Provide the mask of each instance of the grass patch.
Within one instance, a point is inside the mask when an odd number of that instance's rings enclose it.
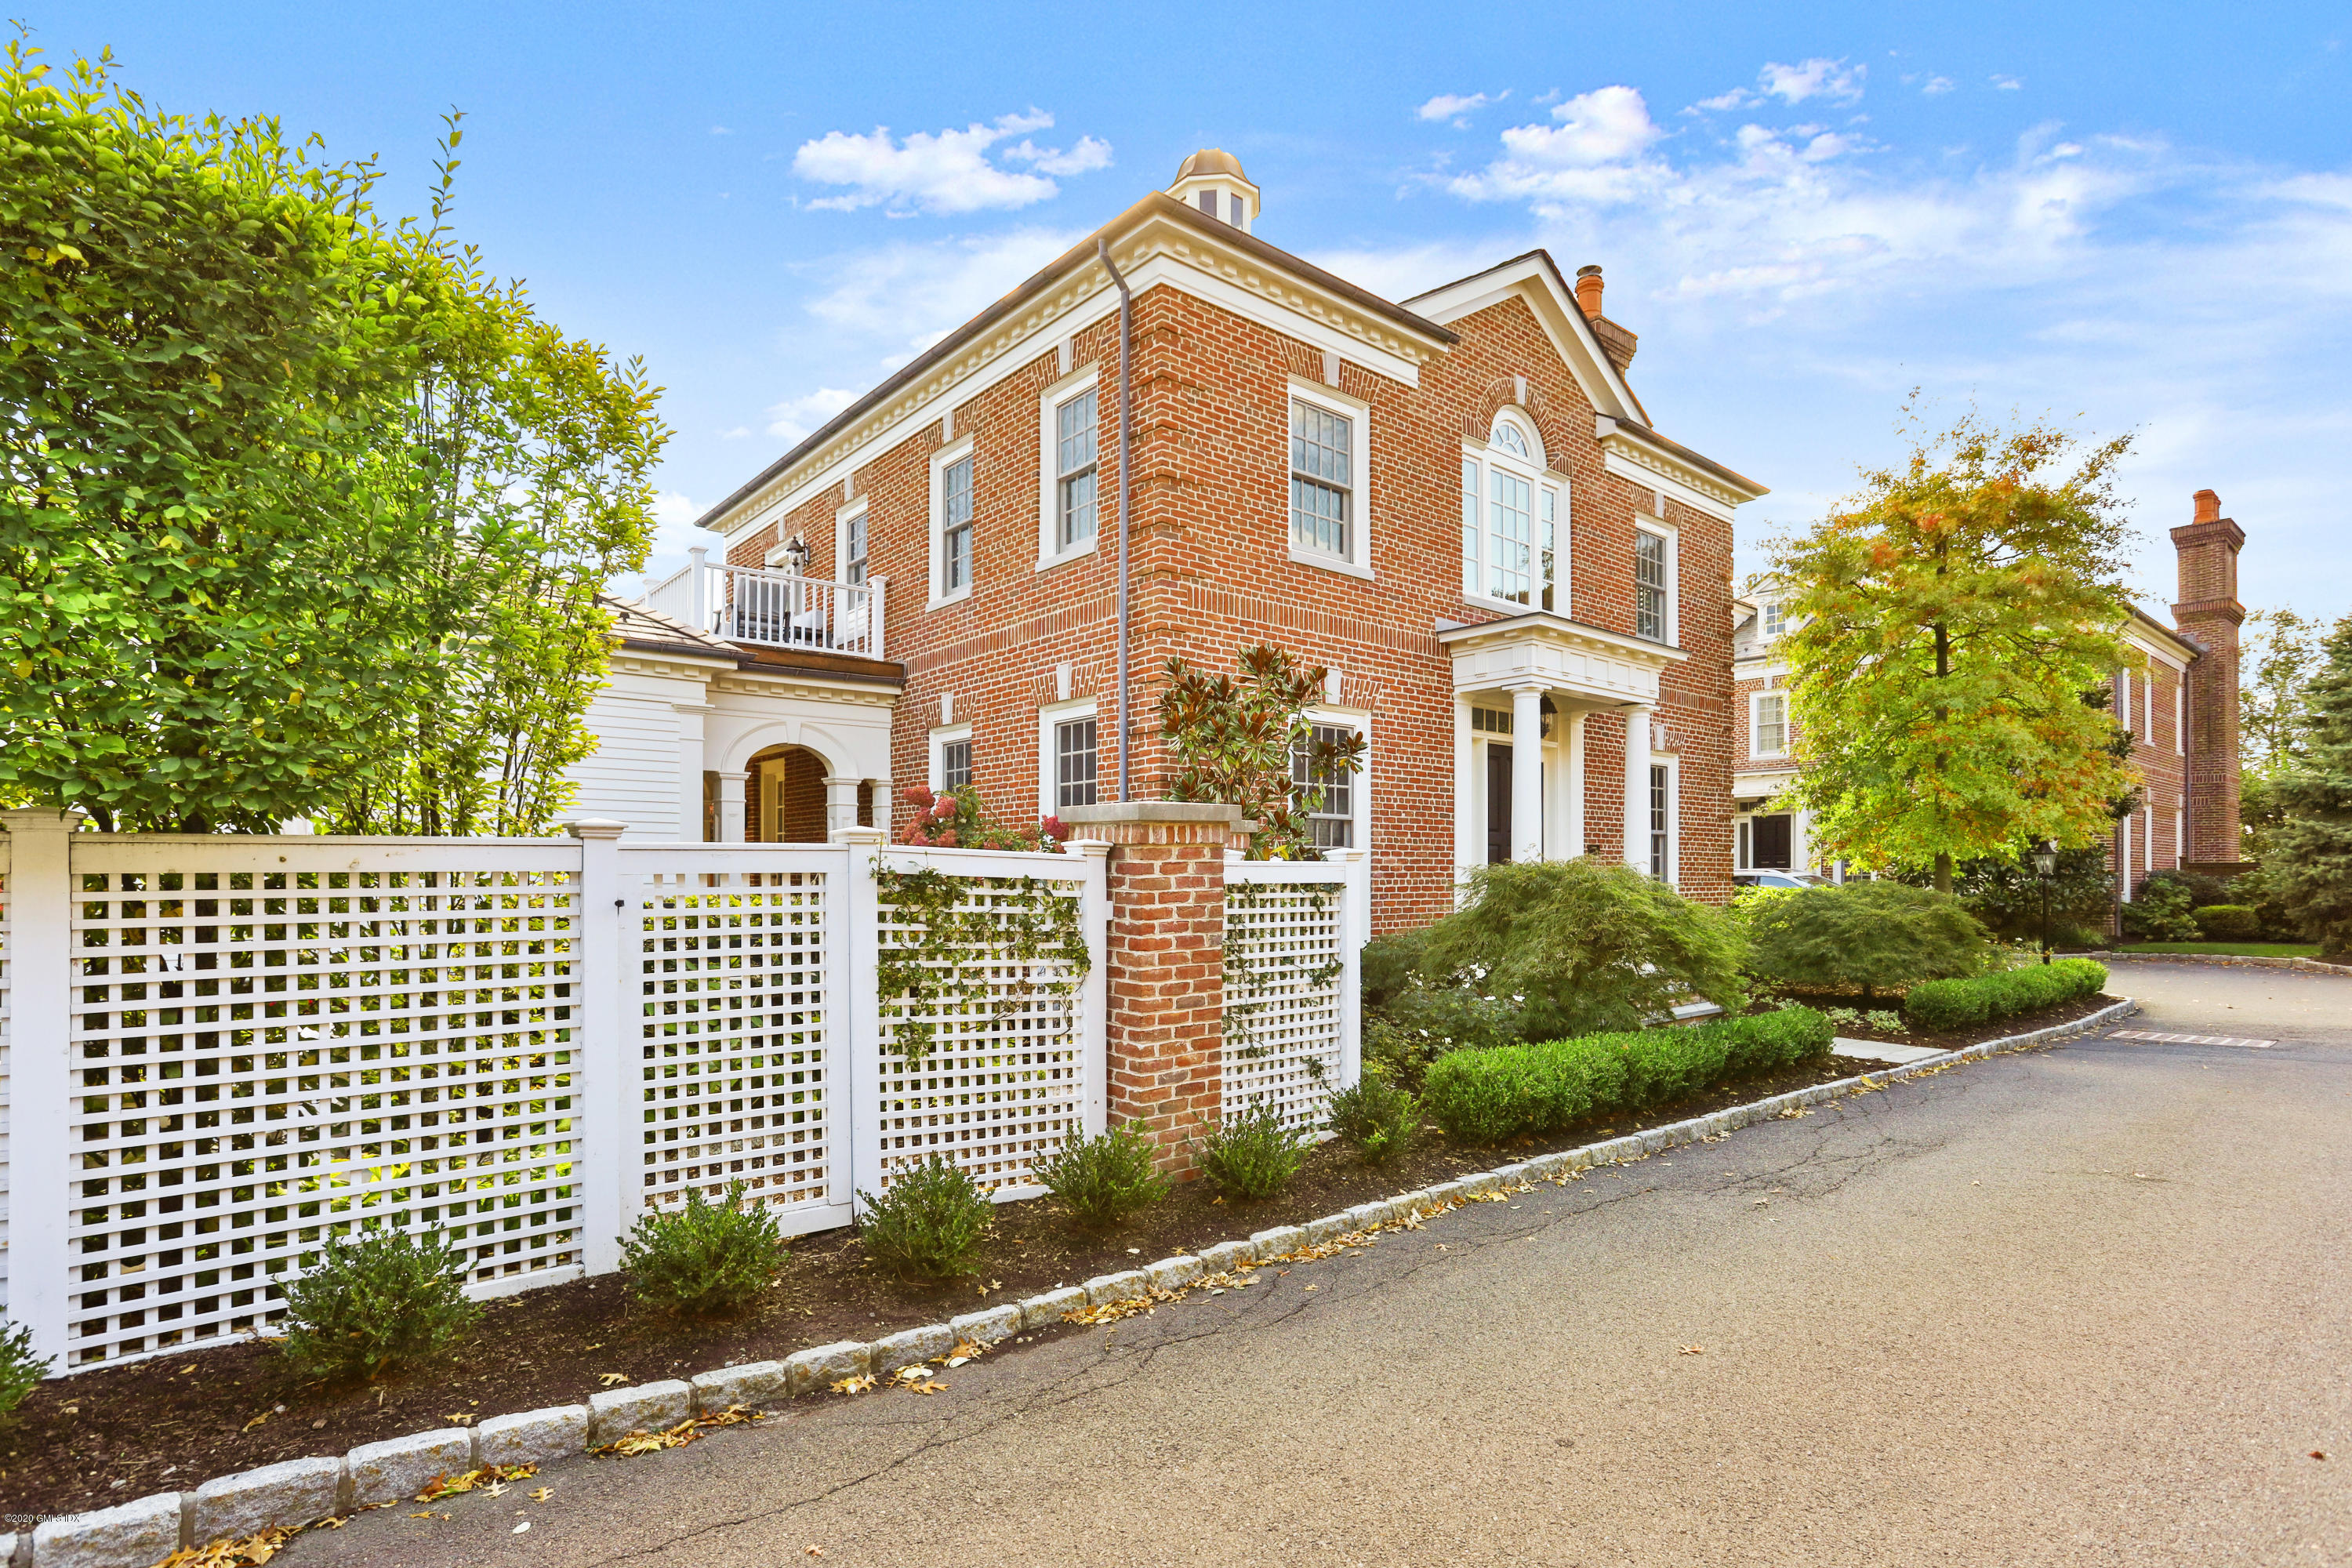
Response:
[[[2184,942],[2131,943],[2117,947],[2115,952],[2129,953],[2168,953],[2254,957],[2317,958],[2322,953],[2319,944],[2249,942]]]

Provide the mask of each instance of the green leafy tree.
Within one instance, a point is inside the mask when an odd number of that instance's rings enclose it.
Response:
[[[1161,726],[1174,767],[1166,787],[1171,800],[1231,804],[1261,825],[1250,850],[1254,858],[1318,859],[1309,816],[1322,799],[1323,784],[1359,771],[1365,744],[1360,734],[1318,740],[1304,710],[1321,692],[1327,672],[1319,667],[1299,667],[1280,648],[1256,644],[1239,652],[1240,678],[1209,673],[1172,656],[1168,661],[1160,705]]]
[[[2118,635],[2130,609],[2122,577],[2125,529],[2110,485],[2127,437],[2079,453],[2073,437],[2043,425],[2002,431],[1969,416],[1941,435],[1916,438],[1903,467],[1864,471],[1862,493],[1801,537],[1778,542],[1776,563],[1800,622],[1782,645],[1790,663],[1801,771],[1791,802],[1811,810],[1824,854],[1869,866],[1930,868],[1937,890],[1950,891],[1955,861],[2013,857],[2019,845],[2052,838],[2066,848],[2084,846],[2109,830],[2114,803],[2132,789],[2098,689],[2127,655]]]
[[[1956,897],[1887,880],[1789,889],[1754,889],[1741,894],[1734,904],[1734,915],[1751,945],[1750,972],[1789,984],[1859,990],[1866,1003],[1875,991],[1896,990],[1928,980],[1972,975],[1980,968],[1987,950],[1983,931]]]
[[[2267,777],[2273,777],[2302,757],[2308,724],[2307,687],[2323,667],[2323,626],[2287,608],[2252,611],[2245,620],[2245,645],[2241,661],[2240,724],[2242,752],[2248,770]]]
[[[2284,817],[2271,832],[2271,857],[2263,872],[2263,890],[2284,907],[2289,916],[2330,954],[2352,953],[2352,616],[2347,616],[2331,630],[2322,647],[2326,663],[2307,685],[2309,717],[2303,760],[2275,779],[2274,790]]]
[[[605,571],[643,558],[647,463],[662,438],[642,376],[558,339],[436,226],[384,225],[372,210],[373,167],[321,164],[271,121],[162,115],[111,80],[105,57],[54,70],[17,42],[0,79],[0,802],[76,805],[116,829],[264,830],[305,815],[371,830],[529,831],[553,810],[604,646],[589,595]],[[426,777],[449,808],[425,807]]]

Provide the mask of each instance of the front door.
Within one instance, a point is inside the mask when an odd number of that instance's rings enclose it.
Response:
[[[1512,859],[1512,769],[1513,749],[1509,745],[1489,742],[1486,746],[1486,827],[1488,864],[1506,863]]]

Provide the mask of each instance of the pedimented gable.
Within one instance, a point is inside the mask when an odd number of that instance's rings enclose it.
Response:
[[[1511,299],[1520,299],[1535,316],[1596,413],[1648,426],[1649,416],[1628,384],[1609,359],[1573,294],[1547,254],[1539,250],[1402,302],[1410,310],[1444,326]]]

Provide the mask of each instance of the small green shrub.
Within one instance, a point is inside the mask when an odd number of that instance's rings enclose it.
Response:
[[[2100,992],[2105,984],[2108,971],[2096,962],[2077,958],[2023,967],[1974,979],[1930,982],[1913,988],[1905,1001],[1905,1014],[1914,1026],[1937,1031],[1970,1027]]]
[[[2218,942],[2251,942],[2258,939],[2263,931],[2259,911],[2252,905],[2213,904],[2194,909],[2192,917],[2204,940]]]
[[[643,1215],[623,1242],[622,1263],[634,1294],[643,1302],[689,1316],[709,1317],[734,1311],[752,1302],[772,1284],[790,1255],[772,1213],[762,1205],[745,1206],[746,1185],[739,1181],[730,1184],[724,1205],[709,1201],[698,1188],[688,1188],[685,1206]]]
[[[16,1410],[27,1394],[44,1379],[56,1358],[34,1356],[30,1325],[19,1324],[0,1336],[0,1416]]]
[[[1329,1127],[1357,1148],[1364,1163],[1380,1167],[1408,1148],[1421,1121],[1422,1108],[1419,1097],[1368,1069],[1356,1085],[1336,1091],[1330,1101]]]
[[[1199,1142],[1198,1161],[1202,1170],[1223,1191],[1244,1198],[1263,1198],[1280,1191],[1295,1176],[1303,1160],[1301,1135],[1286,1124],[1276,1105],[1260,1100],[1240,1112],[1223,1116]]]
[[[1057,1150],[1032,1167],[1037,1179],[1063,1203],[1078,1225],[1091,1229],[1117,1226],[1130,1215],[1167,1196],[1173,1184],[1155,1167],[1159,1150],[1132,1121],[1089,1139],[1075,1129]]]
[[[1411,1026],[1368,1011],[1362,1016],[1362,1057],[1365,1074],[1378,1074],[1402,1088],[1417,1091],[1430,1060],[1456,1043],[1426,1028]]]
[[[2121,906],[2124,932],[2129,940],[2150,942],[2183,942],[2199,940],[2200,931],[2192,914],[2192,895],[2189,888],[2176,879],[2151,877],[2143,882],[2136,898]]]
[[[353,1238],[327,1236],[311,1268],[285,1286],[284,1356],[305,1376],[338,1384],[369,1380],[446,1352],[477,1322],[482,1310],[461,1293],[467,1268],[466,1256],[440,1234],[376,1231]]]
[[[1828,1055],[1835,1032],[1823,1013],[1794,1005],[1775,1012],[1689,1026],[1591,1036],[1535,1045],[1451,1052],[1431,1065],[1423,1097],[1430,1115],[1454,1138],[1472,1143],[1494,1143],[1517,1136],[1555,1132],[1589,1115],[1645,1108],[1686,1097],[1719,1081],[1776,1071]]]
[[[963,1171],[939,1154],[930,1155],[919,1165],[903,1169],[880,1197],[858,1191],[866,1210],[859,1222],[860,1239],[868,1254],[907,1278],[945,1280],[977,1271],[982,1243],[993,1223],[992,1205]]]
[[[1750,942],[1749,972],[1777,983],[1860,992],[1864,998],[1934,979],[1975,974],[1983,963],[1987,944],[1982,928],[1956,898],[1890,879],[1778,890],[1756,889],[1738,895],[1734,915]]]

